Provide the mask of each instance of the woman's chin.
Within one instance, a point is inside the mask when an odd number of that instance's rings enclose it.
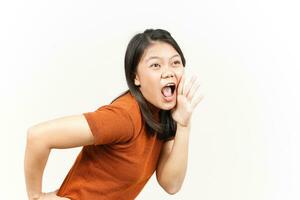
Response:
[[[160,96],[160,97],[156,99],[156,102],[152,101],[152,105],[153,105],[157,108],[163,110],[170,110],[176,107],[176,101],[177,103],[176,96],[168,101],[166,101],[166,99]]]
[[[170,110],[174,108],[175,108],[176,104],[176,102],[170,102],[166,103],[162,103],[160,107],[160,109],[165,110]]]

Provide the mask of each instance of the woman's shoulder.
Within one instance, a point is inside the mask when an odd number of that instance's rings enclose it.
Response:
[[[125,112],[127,116],[129,116],[135,128],[135,132],[138,133],[141,129],[143,125],[141,112],[137,101],[133,95],[129,92],[125,93],[126,94],[121,95],[112,102],[109,106],[111,106],[115,108],[115,109],[122,110],[125,115]]]
[[[128,91],[124,92],[118,96],[108,104],[103,105],[97,108],[98,109],[94,111],[96,112],[107,111],[115,113],[121,113],[132,116],[138,116],[141,114],[140,110],[139,105],[135,98],[130,92],[131,91]]]
[[[139,116],[140,115],[140,111],[138,103],[134,96],[132,95],[130,91],[128,91],[122,94],[113,101],[110,105],[110,106],[117,107],[126,111],[131,115],[135,116],[135,115]]]

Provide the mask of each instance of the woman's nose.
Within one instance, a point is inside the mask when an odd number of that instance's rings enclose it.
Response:
[[[167,78],[174,77],[174,73],[170,70],[167,71],[162,73],[162,78]]]

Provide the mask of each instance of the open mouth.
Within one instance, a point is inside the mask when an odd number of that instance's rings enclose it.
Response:
[[[170,97],[174,94],[176,87],[177,86],[173,83],[169,83],[171,84],[167,84],[164,88],[163,86],[161,93],[162,91],[162,94],[166,97]]]

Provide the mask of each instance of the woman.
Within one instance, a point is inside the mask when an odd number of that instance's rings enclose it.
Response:
[[[194,109],[203,97],[198,94],[199,80],[194,76],[186,82],[184,73],[185,59],[180,48],[169,32],[161,29],[148,29],[141,33],[135,35],[128,44],[125,57],[125,68],[126,78],[129,90],[114,100],[111,104],[100,107],[95,111],[73,116],[64,117],[38,124],[28,129],[27,145],[25,155],[25,172],[27,191],[29,199],[44,200],[48,199],[57,200],[69,199],[74,200],[119,199],[130,200],[135,198],[155,171],[158,183],[168,194],[174,194],[179,191],[184,180],[187,166],[189,137],[191,116]],[[51,148],[69,148],[83,146],[73,166],[59,189],[51,193],[42,193],[42,176]]]

